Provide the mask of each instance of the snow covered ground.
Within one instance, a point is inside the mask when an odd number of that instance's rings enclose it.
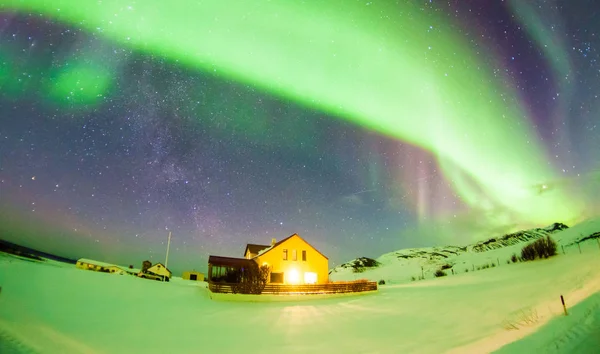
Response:
[[[525,263],[502,264],[498,267],[440,278],[381,286],[379,293],[360,296],[285,302],[236,302],[211,300],[204,284],[174,278],[169,284],[127,276],[80,270],[71,265],[54,262],[39,263],[8,256],[0,257],[0,352],[35,353],[229,353],[237,352],[346,353],[484,353],[498,350],[502,353],[539,352],[576,353],[597,353],[600,334],[600,250],[595,239],[581,244],[581,255],[577,246],[571,246],[567,252],[551,259]],[[600,231],[600,224],[596,220],[556,234],[554,238],[566,244],[591,231]],[[564,296],[570,312],[569,317],[564,315],[559,295]]]

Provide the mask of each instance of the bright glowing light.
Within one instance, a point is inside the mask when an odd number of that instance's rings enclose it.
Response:
[[[531,138],[536,135],[524,118],[527,114],[519,104],[516,92],[499,85],[481,60],[444,20],[405,1],[392,6],[386,2],[364,3],[335,0],[325,2],[261,1],[259,12],[254,1],[219,0],[166,2],[154,1],[138,2],[130,9],[124,0],[85,1],[66,0],[55,2],[44,0],[7,0],[0,8],[28,12],[36,11],[144,51],[155,53],[194,67],[258,87],[273,94],[319,109],[367,128],[410,143],[429,151],[443,162],[441,168],[462,200],[472,207],[491,211],[502,210],[513,218],[538,223],[574,220],[582,214],[583,206],[577,197],[560,190],[541,194],[534,188],[543,182],[556,179],[556,173],[548,163],[541,145]],[[102,92],[107,80],[93,71],[85,73],[83,82],[76,82],[73,74],[66,73],[56,91],[62,96],[74,89],[85,88],[81,101],[92,100]],[[423,30],[436,22],[435,37]]]
[[[288,283],[293,284],[298,284],[300,280],[299,272],[295,269],[292,269],[287,272],[288,276]]]
[[[307,284],[316,284],[317,280],[317,274],[313,272],[305,272],[304,275],[304,283]]]

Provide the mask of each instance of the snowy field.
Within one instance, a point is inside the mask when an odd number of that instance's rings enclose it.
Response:
[[[139,279],[131,276],[92,272],[56,262],[37,263],[8,256],[0,256],[0,353],[147,353],[274,353],[485,353],[497,350],[501,353],[599,353],[600,330],[600,250],[595,239],[581,244],[582,253],[570,251],[548,260],[514,264],[434,279],[381,286],[378,293],[359,296],[289,302],[248,302],[212,300],[204,283],[189,282],[176,278],[167,283]],[[567,245],[575,235],[600,225],[595,222],[557,233],[554,238]],[[559,295],[564,295],[570,314],[564,317]]]

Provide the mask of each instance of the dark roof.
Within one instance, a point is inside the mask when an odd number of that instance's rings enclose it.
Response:
[[[228,257],[214,256],[210,255],[209,258],[208,263],[211,265],[223,266],[240,267],[250,264],[250,262],[254,262],[254,261],[244,258],[236,258]]]
[[[246,248],[244,252],[244,256],[245,256],[248,250],[253,254],[258,254],[260,251],[270,247],[270,245],[265,245],[251,244],[247,244]]]
[[[327,259],[329,258],[324,255],[313,246],[300,237],[298,234],[293,234],[288,237],[276,243],[272,246],[268,246],[271,248],[260,255],[261,256],[269,252],[281,244],[285,242],[289,239],[295,236],[296,236],[302,240],[312,248],[318,253],[322,255],[322,256]]]

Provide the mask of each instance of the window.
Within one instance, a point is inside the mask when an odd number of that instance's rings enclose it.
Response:
[[[317,282],[317,274],[313,272],[305,272],[304,275],[304,283],[307,284],[316,284]]]
[[[283,260],[288,260],[288,251],[287,249],[283,249]]]
[[[306,261],[306,250],[302,250],[302,261]]]
[[[284,273],[271,273],[270,276],[270,283],[283,283],[284,281]]]
[[[293,261],[297,261],[297,250],[293,249],[295,250],[292,250],[292,259]]]

